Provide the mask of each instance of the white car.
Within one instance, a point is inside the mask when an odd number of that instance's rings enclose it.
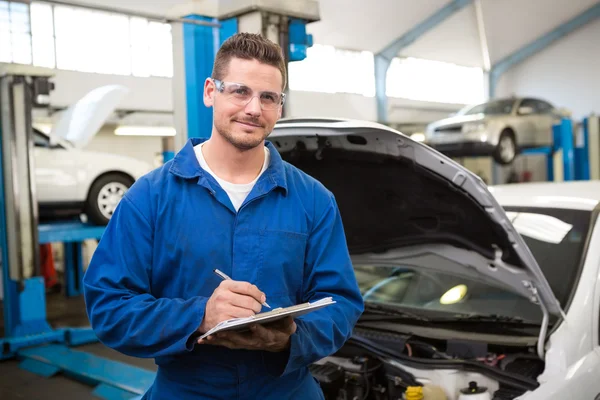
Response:
[[[107,224],[123,195],[134,182],[152,169],[151,165],[133,158],[107,153],[89,151],[82,149],[98,131],[115,108],[127,91],[122,86],[107,86],[93,90],[66,111],[54,127],[49,136],[34,127],[33,132],[35,180],[35,195],[38,200],[40,219],[78,215],[84,212],[91,222],[102,225]]]
[[[321,181],[336,197],[359,286],[365,301],[365,310],[348,342],[338,352],[314,363],[309,369],[322,386],[326,399],[405,399],[495,400],[598,399],[600,392],[600,223],[597,219],[600,200],[600,182],[523,184],[488,188],[479,177],[435,150],[388,127],[368,122],[341,120],[289,119],[280,121],[270,138],[284,159]]]

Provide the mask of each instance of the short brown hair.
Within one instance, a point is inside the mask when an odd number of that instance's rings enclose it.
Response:
[[[229,63],[232,58],[238,58],[248,60],[256,60],[262,63],[276,67],[281,71],[283,82],[283,90],[287,81],[285,61],[281,47],[277,44],[258,34],[242,32],[234,35],[227,39],[221,46],[216,55],[213,67],[212,78],[220,80],[226,75]]]

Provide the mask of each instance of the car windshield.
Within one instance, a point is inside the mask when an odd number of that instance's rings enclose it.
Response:
[[[435,265],[441,265],[442,259],[424,258],[421,265],[400,265],[354,264],[355,271],[361,292],[366,302],[381,303],[410,309],[411,313],[446,312],[451,314],[496,315],[520,318],[524,320],[537,323],[541,321],[542,315],[539,306],[501,286],[473,279],[466,279],[450,271],[441,272],[435,269]],[[537,208],[505,208],[516,229],[524,239],[536,259],[561,305],[565,309],[578,277],[580,266],[591,217],[591,211]]]
[[[489,102],[466,108],[459,112],[460,115],[472,115],[476,114],[493,115],[498,115],[509,114],[512,112],[515,100],[511,99],[501,100]]]

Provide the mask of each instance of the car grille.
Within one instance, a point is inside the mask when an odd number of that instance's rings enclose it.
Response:
[[[435,132],[442,133],[461,133],[462,131],[462,126],[458,125],[460,126],[452,126],[440,127],[435,129]]]

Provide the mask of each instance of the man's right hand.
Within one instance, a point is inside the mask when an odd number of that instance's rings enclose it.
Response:
[[[261,303],[266,301],[266,296],[254,285],[247,282],[230,280],[224,280],[215,290],[207,302],[203,321],[199,328],[199,332],[203,334],[210,330],[219,323],[227,319],[247,317],[251,316],[261,311],[262,307]]]

